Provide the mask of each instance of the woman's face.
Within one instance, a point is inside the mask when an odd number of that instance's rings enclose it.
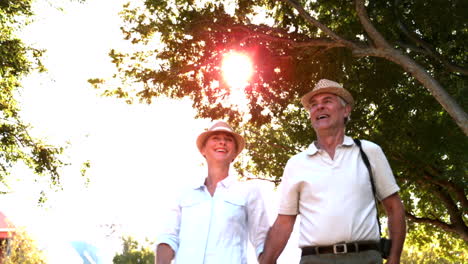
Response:
[[[225,160],[229,162],[229,163],[233,161],[236,156],[237,150],[236,142],[234,137],[230,134],[225,132],[217,132],[212,134],[208,137],[204,146],[202,150],[202,154],[204,155],[207,160],[216,160],[220,161]]]

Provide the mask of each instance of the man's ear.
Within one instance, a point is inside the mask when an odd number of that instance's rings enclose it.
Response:
[[[345,117],[349,117],[352,109],[350,104],[346,104],[345,107]]]

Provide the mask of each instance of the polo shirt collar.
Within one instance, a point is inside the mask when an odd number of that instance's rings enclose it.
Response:
[[[317,153],[319,149],[316,147],[315,142],[317,141],[315,141],[311,143],[306,150],[306,154],[309,155],[313,155]],[[345,135],[343,141],[342,146],[347,146],[347,147],[351,146],[355,144],[352,138],[348,136]]]
[[[315,141],[313,141],[308,147],[306,150],[306,154],[309,155],[313,155],[317,153],[318,151],[318,149],[315,144]]]
[[[353,139],[350,137],[345,135],[344,138],[342,146],[353,146],[355,144]]]

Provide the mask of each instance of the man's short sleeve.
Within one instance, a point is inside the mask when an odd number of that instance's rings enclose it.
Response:
[[[279,187],[281,194],[279,209],[278,213],[286,215],[297,215],[299,212],[298,208],[299,202],[299,192],[298,188],[299,188],[297,181],[294,176],[293,172],[294,168],[294,163],[291,158],[287,163],[284,170],[281,183]]]
[[[378,199],[382,200],[391,195],[399,191],[400,188],[398,186],[389,163],[385,155],[380,146],[374,143],[367,141],[363,140],[363,149],[368,157],[371,165],[374,176],[374,181],[376,188],[376,194]]]

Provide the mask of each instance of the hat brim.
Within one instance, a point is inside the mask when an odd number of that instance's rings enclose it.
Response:
[[[223,127],[217,127],[215,130],[207,131],[200,134],[197,138],[197,146],[201,154],[204,145],[209,136],[210,136],[215,133],[223,132],[229,134],[233,136],[236,142],[236,147],[237,151],[236,153],[236,157],[241,153],[245,146],[245,141],[243,137],[241,135],[231,131]]]
[[[334,94],[341,97],[346,103],[350,104],[351,107],[354,107],[354,100],[352,96],[348,91],[343,88],[331,87],[326,87],[320,89],[311,91],[307,93],[301,98],[301,102],[303,106],[307,109],[311,108],[310,107],[310,99],[317,94],[328,93]]]

